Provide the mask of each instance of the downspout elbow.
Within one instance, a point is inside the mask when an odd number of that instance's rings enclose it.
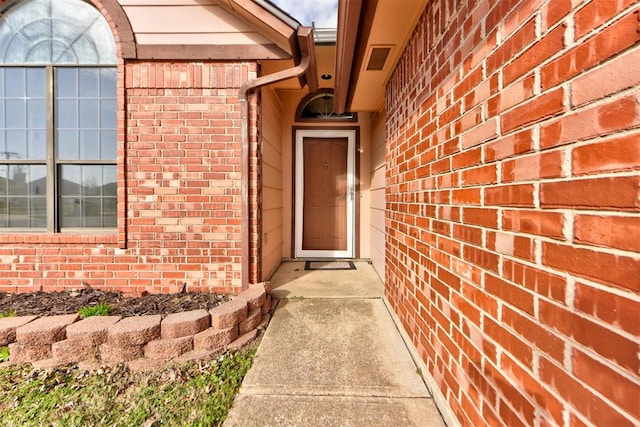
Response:
[[[313,62],[309,55],[305,55],[297,66],[248,81],[239,88],[238,96],[241,107],[241,224],[241,277],[242,289],[246,289],[249,285],[250,281],[250,226],[249,217],[250,213],[249,206],[249,156],[250,152],[249,117],[249,108],[248,101],[250,93],[262,87],[288,79],[302,76],[309,72],[309,69]],[[310,91],[315,91],[318,87],[311,87],[317,85],[310,83]],[[318,79],[306,79],[312,82]],[[310,72],[315,73],[313,69]]]

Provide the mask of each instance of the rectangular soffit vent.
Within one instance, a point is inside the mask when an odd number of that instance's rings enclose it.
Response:
[[[392,46],[380,46],[378,47],[373,47],[369,56],[369,60],[367,64],[367,71],[380,71],[383,69],[390,52]]]

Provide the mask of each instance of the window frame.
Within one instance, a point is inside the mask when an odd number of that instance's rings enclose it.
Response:
[[[28,64],[1,64],[0,68],[45,68],[46,146],[46,156],[45,160],[21,159],[6,159],[0,158],[0,165],[44,165],[46,169],[46,227],[0,227],[0,232],[19,233],[47,232],[52,233],[70,233],[113,234],[118,230],[119,214],[116,208],[116,225],[108,227],[61,227],[59,199],[61,194],[61,185],[59,179],[59,168],[63,165],[80,165],[115,166],[118,174],[118,159],[117,154],[112,160],[100,159],[57,159],[56,152],[56,116],[55,105],[56,101],[55,70],[61,68],[72,68],[77,69],[86,68],[115,69],[117,83],[118,66],[109,64],[42,64],[30,63]],[[118,90],[117,85],[114,95],[116,102],[116,130],[118,125],[118,114],[117,106]],[[118,142],[117,131],[114,143],[117,152]],[[116,192],[116,207],[119,201]]]

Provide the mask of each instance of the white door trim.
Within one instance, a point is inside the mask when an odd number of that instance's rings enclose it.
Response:
[[[354,258],[355,234],[355,145],[356,130],[314,129],[316,130],[296,130],[295,157],[295,244],[294,257],[299,258]],[[347,250],[306,250],[302,249],[303,231],[304,182],[304,169],[303,143],[305,137],[330,138],[347,138],[347,202],[346,207],[347,223]]]

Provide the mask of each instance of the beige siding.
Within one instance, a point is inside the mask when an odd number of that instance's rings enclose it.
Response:
[[[256,44],[267,45],[270,41],[242,20],[236,17],[212,1],[184,0],[155,1],[137,0],[119,0],[130,22],[138,43],[152,45],[252,45]]]
[[[262,240],[262,280],[266,279],[279,264],[282,258],[283,244],[283,212],[282,133],[282,107],[278,98],[272,89],[266,88],[262,90],[262,179],[263,183]]]
[[[374,267],[384,282],[385,274],[385,170],[385,117],[384,113],[378,113],[372,116],[371,125],[371,192],[370,215],[371,226],[370,229],[370,257]]]

